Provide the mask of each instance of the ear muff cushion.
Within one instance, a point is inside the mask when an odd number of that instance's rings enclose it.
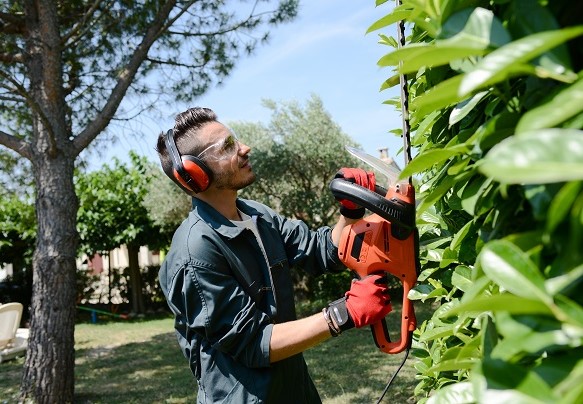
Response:
[[[169,167],[166,169],[164,169],[165,174],[175,183],[182,189],[186,192],[189,193],[194,192],[181,177],[175,167]]]
[[[187,183],[179,175],[177,177],[184,187],[191,188],[194,192],[201,192],[206,190],[210,185],[212,177],[212,171],[208,168],[204,162],[196,157],[188,155],[182,155],[182,161],[184,169],[188,174],[194,183],[192,184]]]

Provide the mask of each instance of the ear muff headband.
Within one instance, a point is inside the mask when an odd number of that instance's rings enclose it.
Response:
[[[185,190],[197,193],[204,191],[210,186],[212,176],[212,172],[201,159],[191,155],[185,155],[181,156],[177,148],[173,135],[173,130],[169,129],[165,136],[165,144],[171,159],[173,167],[172,173],[165,173]]]

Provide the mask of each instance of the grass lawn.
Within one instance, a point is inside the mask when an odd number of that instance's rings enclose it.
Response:
[[[196,398],[196,383],[188,368],[186,360],[180,351],[173,332],[173,322],[171,318],[153,320],[108,322],[104,320],[96,324],[77,324],[75,332],[76,344],[75,395],[77,403],[194,403]],[[325,404],[354,403],[375,403],[389,378],[401,362],[403,354],[387,355],[379,351],[374,344],[369,328],[347,332],[307,351],[305,355],[310,371]],[[16,403],[24,358],[0,364],[0,403]],[[416,383],[414,379],[413,359],[409,359],[385,397],[384,402],[399,403],[413,402],[411,394]],[[428,317],[428,308],[416,306],[419,322]],[[397,327],[400,316],[400,307],[395,307],[395,312],[388,319],[396,322],[389,327]]]

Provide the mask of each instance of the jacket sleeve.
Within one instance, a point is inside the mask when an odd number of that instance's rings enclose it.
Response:
[[[303,221],[287,219],[277,214],[274,219],[278,225],[284,242],[289,261],[292,265],[299,264],[310,274],[317,275],[327,272],[339,272],[345,269],[338,256],[338,248],[333,244],[331,236],[332,230],[330,227],[321,227],[316,230],[311,230]]]
[[[239,363],[252,368],[269,366],[269,344],[273,327],[268,316],[257,309],[254,302],[244,291],[227,267],[195,260],[189,262],[176,271],[169,288],[167,299],[177,318],[184,322],[183,329],[202,335],[214,348],[227,354]]]

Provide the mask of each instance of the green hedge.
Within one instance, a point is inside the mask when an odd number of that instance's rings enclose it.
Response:
[[[409,298],[440,303],[432,318],[419,326],[414,341],[418,382],[416,393],[419,400],[434,403],[572,403],[583,402],[583,295],[580,291],[583,278],[583,45],[583,3],[567,1],[505,0],[480,1],[444,0],[405,0],[369,29],[380,32],[381,43],[391,47],[378,64],[395,70],[383,85],[386,89],[398,84],[398,71],[408,75],[410,116],[415,157],[402,176],[415,175],[419,180],[418,224],[420,229],[422,273]],[[407,44],[399,49],[394,38],[385,34],[402,18],[410,24]]]

